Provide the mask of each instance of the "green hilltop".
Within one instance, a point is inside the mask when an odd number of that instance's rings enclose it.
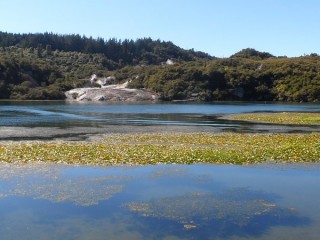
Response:
[[[265,52],[261,52],[250,48],[244,49],[228,58],[217,58],[203,52],[182,49],[172,43],[148,38],[133,40],[118,40],[113,38],[106,40],[101,38],[95,39],[77,35],[60,35],[51,33],[27,34],[16,34],[0,32],[0,99],[35,99],[39,100],[50,99],[60,100],[65,98],[64,92],[73,88],[88,86],[90,75],[95,74],[99,77],[113,76],[112,83],[130,81],[129,88],[143,88],[156,92],[162,100],[170,101],[177,100],[204,101],[229,100],[315,102],[320,100],[320,57],[315,53],[295,58],[277,57]]]

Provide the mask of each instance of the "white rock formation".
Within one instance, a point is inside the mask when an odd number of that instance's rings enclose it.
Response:
[[[67,100],[76,101],[125,101],[129,102],[144,101],[157,101],[158,97],[155,93],[142,89],[131,89],[127,88],[129,81],[122,84],[108,85],[106,86],[101,84],[101,88],[79,88],[70,90],[65,93]]]

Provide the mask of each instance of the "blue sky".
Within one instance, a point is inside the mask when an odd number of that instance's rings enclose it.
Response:
[[[19,33],[51,32],[62,34],[77,34],[95,37],[126,39],[135,39],[145,37],[170,41],[183,48],[203,51],[218,57],[227,57],[245,48],[249,47],[261,51],[269,52],[277,56],[285,55],[291,57],[312,53],[320,53],[320,0],[314,0],[86,0],[0,0],[0,31]]]

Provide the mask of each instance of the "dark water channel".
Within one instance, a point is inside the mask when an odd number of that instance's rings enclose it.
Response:
[[[44,164],[28,165],[15,165],[1,164],[0,187],[0,239],[144,239],[296,239],[319,239],[320,231],[320,191],[318,185],[320,181],[320,165],[266,165],[244,166],[192,165],[168,165],[136,167],[70,167]]]

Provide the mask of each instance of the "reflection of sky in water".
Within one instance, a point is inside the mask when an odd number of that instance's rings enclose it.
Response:
[[[72,167],[49,164],[21,165],[1,164],[0,171],[0,234],[3,239],[220,239],[302,239],[318,239],[320,232],[320,208],[318,202],[320,195],[317,184],[320,179],[320,165],[267,165],[243,167],[239,166],[197,165],[171,165],[132,167]]]
[[[45,199],[54,202],[71,202],[80,206],[85,206],[96,205],[100,201],[107,200],[119,192],[121,192],[123,187],[122,182],[128,181],[126,176],[111,176],[107,175],[101,176],[79,176],[65,175],[63,169],[55,165],[49,164],[16,165],[15,165],[3,164],[0,170],[0,179],[6,183],[1,185],[2,187],[2,193],[0,193],[2,197],[32,197],[36,199]]]

